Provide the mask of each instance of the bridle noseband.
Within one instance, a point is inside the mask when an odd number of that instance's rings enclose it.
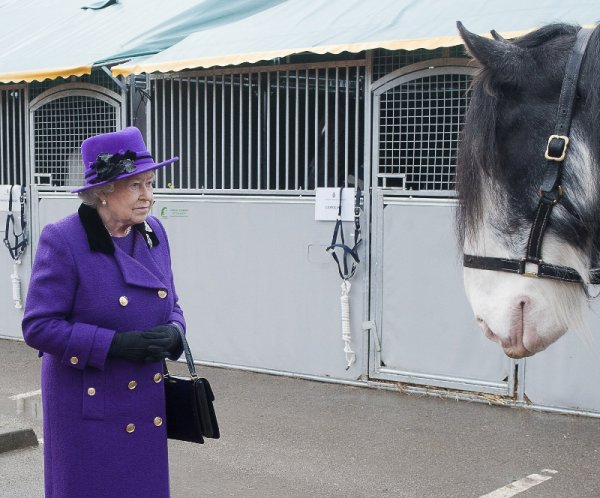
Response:
[[[540,198],[528,241],[526,255],[523,259],[509,259],[465,254],[463,260],[464,267],[487,270],[510,272],[529,277],[541,277],[583,284],[584,280],[578,272],[572,268],[545,263],[541,257],[542,242],[552,210],[561,199],[563,192],[561,185],[563,162],[568,151],[569,135],[578,80],[581,66],[593,29],[580,29],[568,60],[560,94],[555,131],[549,138],[545,153],[546,167],[542,184],[540,188]],[[600,269],[591,269],[590,274],[590,283],[595,284],[600,283]]]

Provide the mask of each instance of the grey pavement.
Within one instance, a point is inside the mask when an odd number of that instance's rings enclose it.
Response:
[[[202,372],[213,384],[222,437],[200,445],[169,441],[172,497],[179,497],[349,497],[479,497],[536,473],[547,480],[518,494],[519,497],[600,497],[600,420],[416,395],[273,376],[242,371],[203,367]],[[43,446],[0,454],[0,497],[43,497]],[[39,360],[35,353],[18,341],[0,340],[1,375],[0,388],[1,410],[14,410],[6,400],[10,396],[39,389]],[[38,407],[23,410],[19,418],[43,437]],[[185,365],[176,365],[172,370],[183,373]]]

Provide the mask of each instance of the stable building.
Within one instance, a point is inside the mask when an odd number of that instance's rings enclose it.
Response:
[[[69,190],[83,183],[79,147],[83,138],[133,125],[140,127],[155,158],[179,156],[181,161],[159,171],[153,211],[169,232],[177,288],[188,323],[188,337],[195,358],[204,364],[327,381],[599,416],[600,400],[593,387],[600,380],[599,349],[589,349],[573,330],[539,356],[516,361],[509,358],[478,329],[462,288],[462,269],[453,229],[455,159],[472,78],[477,69],[465,53],[454,23],[460,19],[471,31],[484,34],[493,28],[509,39],[554,20],[590,24],[598,15],[588,3],[544,1],[526,8],[514,0],[498,5],[474,0],[455,2],[257,0],[253,2],[182,1],[167,6],[155,0],[108,0],[85,6],[83,0],[61,2],[60,7],[33,0],[0,4],[0,229],[10,242],[23,226],[29,245],[16,264],[8,249],[0,253],[0,336],[20,338],[21,308],[41,227],[76,210],[80,201]],[[359,259],[349,292],[349,329],[342,338],[340,275],[328,249],[336,222],[314,219],[319,191],[344,188],[357,215],[342,223],[348,247],[354,246],[355,220],[360,225]],[[8,213],[15,222],[5,229]]]

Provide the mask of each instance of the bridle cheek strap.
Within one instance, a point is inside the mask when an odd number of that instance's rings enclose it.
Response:
[[[511,272],[530,277],[541,277],[583,284],[584,280],[575,269],[544,263],[541,253],[542,243],[553,208],[561,200],[563,193],[561,185],[563,164],[569,145],[569,135],[580,69],[593,29],[580,29],[568,60],[561,89],[554,133],[549,137],[545,153],[546,166],[540,192],[540,197],[527,244],[526,256],[521,259],[508,259],[470,255],[464,254],[463,266],[476,269]],[[595,269],[590,271],[590,283],[595,284],[600,283],[600,269]]]

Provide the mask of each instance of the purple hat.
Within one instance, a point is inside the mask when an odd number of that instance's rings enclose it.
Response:
[[[85,169],[84,176],[86,185],[71,191],[75,193],[80,192],[97,186],[132,176],[164,166],[180,159],[176,157],[160,163],[156,163],[147,149],[140,131],[135,127],[128,127],[120,131],[93,136],[83,141],[81,147],[81,153]]]

